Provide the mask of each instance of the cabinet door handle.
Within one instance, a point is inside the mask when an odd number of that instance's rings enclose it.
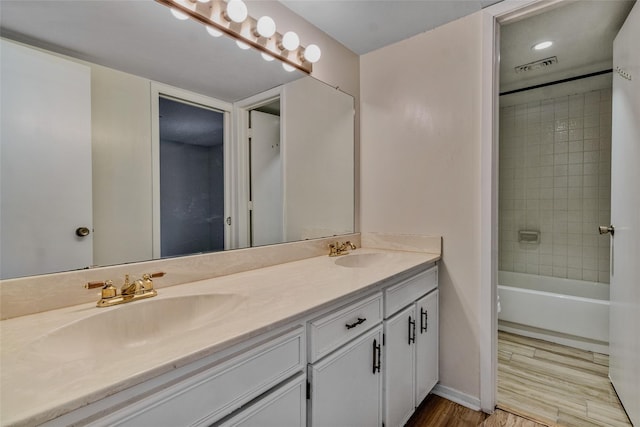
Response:
[[[409,316],[408,323],[408,344],[411,345],[411,343],[415,343],[416,331],[416,322],[411,318],[413,317]]]
[[[362,318],[358,317],[356,322],[349,324],[345,324],[346,328],[347,329],[351,329],[363,323],[367,320],[366,318]]]
[[[420,333],[427,332],[428,328],[428,311],[422,307],[420,308],[421,320]]]
[[[378,345],[376,339],[374,339],[373,344],[373,352],[372,350],[373,358],[372,372],[375,376],[376,372],[380,372],[381,364],[381,345]]]

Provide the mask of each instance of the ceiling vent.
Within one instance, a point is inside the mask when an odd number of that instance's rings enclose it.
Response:
[[[557,63],[558,61],[556,56],[551,57],[540,60],[526,64],[517,66],[515,68],[515,72],[520,73],[540,69],[545,68]]]

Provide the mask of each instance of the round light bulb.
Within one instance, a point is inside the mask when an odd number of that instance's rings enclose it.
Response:
[[[206,30],[210,36],[211,35],[213,37],[220,37],[224,34],[222,32],[218,30],[211,26],[206,26]]]
[[[237,23],[241,23],[247,18],[248,14],[247,6],[245,4],[242,0],[229,0],[227,4],[226,10],[226,14],[229,19]]]
[[[178,19],[181,20],[186,20],[190,17],[188,15],[183,12],[176,9],[171,8],[170,10],[173,16]]]
[[[266,61],[270,62],[274,60],[275,58],[272,56],[266,53],[261,53],[262,58]]]
[[[256,29],[259,35],[266,38],[269,38],[275,34],[276,30],[276,25],[274,21],[271,17],[267,16],[263,16],[258,19]]]
[[[282,45],[285,49],[290,51],[294,50],[298,48],[300,44],[300,41],[298,36],[295,32],[291,31],[287,31],[283,36],[282,41]]]
[[[251,47],[250,45],[239,40],[237,40],[236,43],[239,48],[245,50],[249,49]]]
[[[316,45],[314,44],[310,44],[312,45],[307,46],[304,52],[304,57],[307,61],[311,63],[317,63],[321,56],[321,52],[320,48]]]
[[[551,47],[553,44],[553,42],[551,41],[544,41],[534,45],[532,48],[534,50],[542,50]]]
[[[288,72],[293,72],[295,69],[296,68],[286,63],[282,63],[283,68]]]

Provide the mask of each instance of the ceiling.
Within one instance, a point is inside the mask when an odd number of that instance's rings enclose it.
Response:
[[[232,40],[226,37],[215,39],[206,34],[201,25],[192,21],[177,21],[164,8],[153,1],[0,0],[1,35],[24,42],[226,101],[235,101],[298,78],[302,73],[284,73],[276,61],[268,63],[253,52],[240,51]],[[611,66],[611,41],[633,4],[633,0],[591,0],[567,3],[550,11],[502,27],[501,72],[501,90],[508,90],[579,73],[595,71]],[[357,53],[362,54],[399,41],[474,12],[500,0],[279,0],[283,4]],[[557,56],[558,64],[545,69],[515,75],[513,66],[527,63],[548,56]],[[553,39],[556,43],[548,50],[536,52],[531,50],[532,44],[542,39]]]
[[[269,63],[253,52],[239,50],[229,37],[212,38],[204,30],[202,25],[191,20],[179,21],[172,17],[167,8],[151,0],[80,0],[0,0],[0,34],[4,37],[154,80],[226,101],[233,102],[299,78],[304,74],[297,72],[285,73],[277,60]],[[356,53],[363,53],[398,41],[476,11],[500,0],[353,0],[325,1],[285,0],[282,3],[344,44]]]
[[[612,68],[613,40],[633,5],[634,0],[599,0],[570,2],[539,14],[501,27],[500,80],[502,92],[600,71]],[[536,70],[518,73],[513,69],[517,66],[554,56],[558,59],[557,64]],[[547,40],[555,42],[550,48],[538,51],[532,49],[533,44]]]
[[[357,54],[361,55],[429,30],[475,12],[503,0],[279,0],[286,6]]]
[[[225,101],[231,102],[245,98],[302,77],[303,72],[284,72],[278,61],[266,62],[255,51],[241,51],[230,37],[214,38],[207,34],[203,25],[193,20],[179,21],[172,16],[167,7],[150,0],[0,0],[0,36],[129,73]]]

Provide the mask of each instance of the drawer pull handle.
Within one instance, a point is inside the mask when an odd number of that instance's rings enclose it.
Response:
[[[408,321],[408,344],[410,345],[415,342],[416,332],[416,322],[411,318],[413,317],[409,316]]]
[[[349,324],[347,324],[345,325],[347,329],[351,329],[363,323],[367,320],[366,318],[362,318],[358,317],[356,322]]]
[[[377,340],[375,339],[374,338],[373,345],[373,373],[375,376],[376,372],[380,372],[381,364],[381,346],[377,344]]]
[[[420,333],[427,332],[428,328],[428,311],[422,307],[420,308],[421,312],[421,320]]]

